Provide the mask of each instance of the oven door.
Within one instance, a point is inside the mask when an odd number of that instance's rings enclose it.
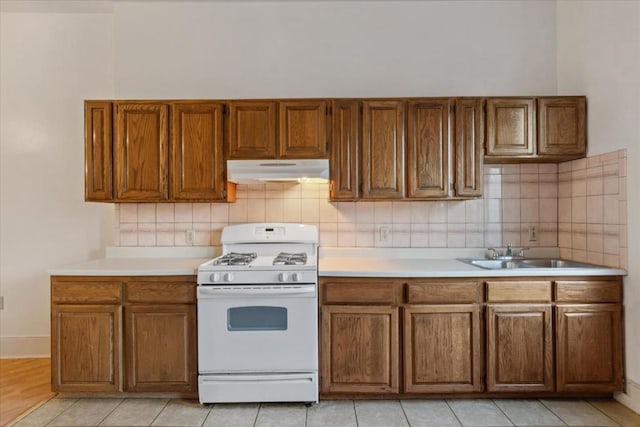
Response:
[[[274,286],[264,285],[217,287],[213,286],[198,286],[198,370],[200,374],[213,373],[254,372],[303,372],[316,371],[318,366],[317,309],[316,287],[313,283],[293,286]]]

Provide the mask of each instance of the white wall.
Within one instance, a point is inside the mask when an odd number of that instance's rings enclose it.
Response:
[[[557,39],[558,92],[587,94],[589,114],[588,144],[590,156],[619,149],[627,149],[628,244],[629,274],[625,280],[625,309],[627,378],[635,383],[635,394],[640,392],[640,284],[640,223],[635,216],[640,210],[640,192],[637,185],[640,181],[640,86],[640,1],[604,1],[584,2],[560,1],[557,5]],[[640,411],[640,394],[634,396],[632,405],[636,411]]]
[[[169,2],[115,2],[115,36],[116,50],[115,90],[118,97],[193,98],[414,96],[510,94],[556,94],[555,41],[555,5],[551,2],[511,1],[489,1],[427,2],[407,1],[193,2],[187,3]]]
[[[113,225],[113,206],[84,203],[83,98],[113,97],[113,49],[112,15],[108,13],[35,13],[27,8],[5,7],[4,3],[0,19],[0,93],[1,221],[0,292],[4,297],[5,308],[0,313],[0,356],[49,355],[49,279],[45,269],[58,265],[97,257],[102,248],[111,242]]]

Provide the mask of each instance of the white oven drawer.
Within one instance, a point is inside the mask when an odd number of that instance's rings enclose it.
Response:
[[[318,402],[318,382],[317,373],[313,373],[280,374],[269,374],[255,375],[251,374],[237,375],[200,375],[198,381],[200,403],[247,402],[263,402],[286,401]]]

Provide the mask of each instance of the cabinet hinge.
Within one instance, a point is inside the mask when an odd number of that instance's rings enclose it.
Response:
[[[226,199],[227,197],[227,190],[225,189],[223,189],[222,192],[223,199]]]
[[[455,111],[455,105],[456,104],[452,103],[450,105],[450,112],[452,115]]]
[[[331,106],[327,105],[326,108],[326,113],[327,115],[331,115],[332,109],[331,111]]]
[[[227,106],[224,103],[222,106],[222,114],[224,115],[228,114]]]

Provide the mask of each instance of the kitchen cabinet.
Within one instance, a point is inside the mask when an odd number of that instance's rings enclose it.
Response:
[[[480,307],[482,296],[481,283],[476,281],[456,280],[446,280],[413,280],[405,285],[406,304],[403,309],[404,393],[434,393],[473,392],[482,390],[482,357]]]
[[[487,281],[487,391],[550,391],[554,390],[553,375],[553,340],[551,295],[552,283],[547,281],[518,280],[520,281]]]
[[[226,187],[224,177],[223,132],[223,117],[224,105],[220,103],[210,103],[180,102],[171,105],[171,142],[170,149],[171,159],[170,178],[172,199],[176,201],[225,200],[226,196]]]
[[[169,199],[168,174],[169,153],[168,149],[169,135],[169,108],[166,103],[144,102],[115,102],[115,140],[114,145],[115,199],[121,201],[162,201]]]
[[[276,157],[276,132],[277,102],[272,100],[258,100],[254,101],[229,101],[228,134],[227,138],[228,150],[228,159],[272,159]]]
[[[113,146],[112,137],[112,101],[85,101],[84,107],[85,151],[85,201],[109,201],[113,199],[112,150]]]
[[[455,102],[455,150],[454,159],[455,179],[455,194],[460,197],[480,197],[483,193],[483,179],[484,173],[483,169],[484,159],[484,109],[485,101],[480,98],[457,98]]]
[[[615,280],[585,281],[567,280],[556,282],[557,305],[556,309],[557,391],[585,392],[604,392],[621,391],[623,387],[623,352],[621,299],[622,295],[620,282]]]
[[[401,199],[404,195],[404,140],[405,102],[401,100],[366,100],[362,101],[363,109],[363,126],[361,160],[362,199]]]
[[[52,306],[52,390],[62,392],[143,392],[172,393],[177,396],[193,397],[197,389],[197,367],[195,305],[195,278],[191,276],[127,277],[113,277],[53,276],[51,282]]]
[[[329,100],[319,99],[321,100],[284,100],[278,102],[279,110],[279,157],[296,159],[307,158],[326,158],[328,154]]]
[[[586,156],[586,98],[582,96],[562,97],[488,98],[486,115],[487,125],[487,137],[485,163],[547,162],[561,162]]]
[[[450,125],[452,121],[453,105],[451,100],[447,98],[428,98],[407,101],[407,130],[406,134],[407,154],[407,166],[406,170],[407,186],[407,197],[412,198],[446,197],[450,195],[450,183],[449,152],[451,139],[450,130]]]
[[[359,173],[360,167],[359,150],[361,126],[360,105],[359,100],[332,100],[331,130],[332,140],[330,155],[330,200],[357,200],[359,196]]]

